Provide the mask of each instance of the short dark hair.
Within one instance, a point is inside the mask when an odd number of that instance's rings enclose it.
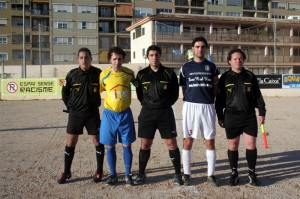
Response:
[[[200,41],[204,43],[206,47],[208,47],[208,43],[206,39],[204,37],[200,36],[199,36],[195,38],[194,38],[192,42],[192,46],[194,46],[196,42]]]
[[[79,49],[77,56],[79,56],[80,51],[81,52],[85,52],[91,57],[92,57],[91,52],[88,48],[84,47],[83,47]]]
[[[124,60],[124,57],[125,59],[126,53],[123,51],[124,50],[119,47],[114,47],[110,49],[109,48],[108,55],[108,60],[110,60],[112,55],[112,53],[119,54],[117,55],[122,55]]]
[[[246,56],[244,52],[240,49],[236,48],[237,49],[231,49],[233,50],[229,51],[227,58],[228,65],[230,60],[231,60],[232,56],[232,54],[237,53],[237,52],[242,54],[243,58],[243,60],[246,60]]]
[[[149,51],[152,50],[156,51],[160,54],[158,55],[161,55],[162,51],[160,47],[156,45],[153,45],[149,46],[146,52],[147,57],[148,57]]]

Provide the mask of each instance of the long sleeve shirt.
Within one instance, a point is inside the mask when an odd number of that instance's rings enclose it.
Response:
[[[217,96],[215,104],[216,108],[216,112],[219,120],[224,120],[224,110],[232,112],[254,112],[256,107],[258,108],[260,116],[265,116],[266,112],[265,103],[258,84],[256,76],[251,72],[243,68],[240,73],[236,73],[231,69],[224,73],[221,77],[219,81],[219,92]]]
[[[138,99],[141,103],[143,107],[151,108],[155,109],[171,107],[177,100],[179,96],[179,87],[178,80],[177,76],[173,70],[160,65],[159,70],[155,72],[149,66],[139,71],[136,78],[137,84],[136,91]]]

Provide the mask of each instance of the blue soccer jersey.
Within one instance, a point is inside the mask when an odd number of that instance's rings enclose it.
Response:
[[[184,101],[195,103],[212,104],[214,103],[214,85],[213,78],[219,75],[219,71],[215,64],[205,59],[204,61],[200,62],[196,62],[193,60],[184,64],[180,71],[180,86],[182,86],[184,91]]]

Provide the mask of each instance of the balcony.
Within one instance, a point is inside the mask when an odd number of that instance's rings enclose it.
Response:
[[[243,8],[245,10],[255,10],[255,6],[253,5],[244,5]]]
[[[202,1],[196,0],[192,0],[191,2],[191,6],[196,7],[204,7],[204,2]]]
[[[128,38],[118,38],[118,42],[117,40],[118,44],[118,46],[122,48],[122,49],[126,49],[130,50],[131,46],[130,45],[130,39]]]
[[[32,15],[49,15],[49,9],[32,9],[31,12]]]
[[[109,18],[114,17],[114,13],[112,12],[102,12],[104,13],[99,12],[99,17],[105,17]]]
[[[189,6],[188,1],[189,0],[175,0],[175,6]]]
[[[257,10],[264,11],[268,11],[268,9],[269,11],[268,6],[257,6]]]
[[[38,25],[33,27],[32,30],[33,31],[50,32],[48,31],[50,31],[50,27],[48,26],[42,25],[42,23],[39,31],[39,26]]]
[[[118,2],[123,3],[132,3],[132,1],[130,0],[116,0],[117,3],[120,3]]]
[[[48,42],[41,42],[41,48],[50,48],[50,43]],[[39,42],[33,42],[32,44],[32,48],[39,48],[40,46],[39,47]]]

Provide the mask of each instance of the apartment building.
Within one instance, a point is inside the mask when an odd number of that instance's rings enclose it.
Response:
[[[83,1],[79,0],[24,0],[24,31],[23,28],[23,0],[0,0],[0,60],[4,61],[6,65],[22,65],[23,61],[23,45],[25,46],[26,64],[73,64],[77,63],[77,52],[80,47],[85,46],[91,49],[93,56],[93,63],[107,63],[107,53],[108,49],[114,46],[119,46],[123,48],[127,54],[125,62],[131,62],[131,51],[130,34],[125,28],[145,17],[162,13],[194,15],[209,16],[221,16],[261,18],[275,18],[279,20],[283,20],[289,18],[295,18],[300,15],[300,0],[277,0],[273,1],[269,0],[87,0]],[[185,27],[184,32],[189,32],[189,28]]]
[[[203,36],[208,40],[209,46],[208,53],[213,62],[215,62],[220,69],[221,73],[228,69],[227,59],[227,55],[230,50],[234,48],[240,48],[245,51],[247,58],[247,68],[257,74],[267,74],[300,73],[300,21],[296,20],[282,19],[272,19],[245,17],[238,18],[236,17],[199,15],[187,14],[159,14],[146,17],[127,28],[131,35],[131,63],[145,63],[145,54],[147,47],[153,44],[159,45],[162,49],[162,62],[166,65],[173,68],[178,69],[188,60],[188,54],[191,49],[191,40],[197,36]]]

